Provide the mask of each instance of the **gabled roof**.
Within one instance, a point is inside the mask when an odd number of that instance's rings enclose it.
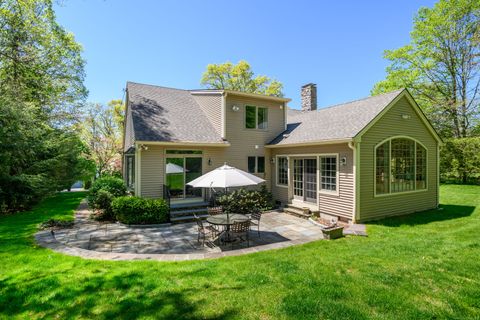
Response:
[[[215,130],[213,126],[201,108],[194,99],[189,91],[131,82],[127,82],[128,101],[131,112],[133,123],[135,141],[176,142],[203,143],[224,143],[221,137]]]
[[[306,111],[288,110],[287,117],[288,122],[287,126],[287,130],[278,136],[268,144],[279,146],[296,144],[345,140],[354,138],[364,128],[372,121],[394,100],[405,90],[403,89],[379,95],[320,109],[316,111]]]

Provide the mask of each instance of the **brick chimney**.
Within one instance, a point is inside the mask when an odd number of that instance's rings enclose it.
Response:
[[[303,85],[301,88],[301,103],[302,111],[312,111],[317,110],[317,91],[316,84],[310,83],[309,84]]]

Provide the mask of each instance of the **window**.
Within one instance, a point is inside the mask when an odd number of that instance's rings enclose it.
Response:
[[[249,157],[248,158],[248,172],[251,173],[264,173],[265,171],[265,157],[262,156],[258,157],[251,156]]]
[[[376,194],[388,194],[426,189],[427,155],[426,149],[419,143],[412,139],[406,138],[393,138],[376,147],[375,154],[375,190]]]
[[[126,183],[128,188],[133,188],[135,179],[134,158],[134,156],[130,155],[131,156],[126,156]]]
[[[286,157],[278,157],[277,164],[277,184],[287,186],[288,184],[288,158]]]
[[[324,191],[333,192],[337,192],[337,156],[321,156],[320,159],[321,170],[320,175],[320,190]]]
[[[267,129],[268,125],[268,110],[267,108],[252,106],[246,106],[245,111],[245,125],[247,129]]]

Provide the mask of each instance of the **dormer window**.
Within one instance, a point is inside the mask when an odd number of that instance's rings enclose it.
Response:
[[[251,106],[246,106],[245,109],[245,127],[248,129],[267,129],[268,125],[268,109],[263,107]]]

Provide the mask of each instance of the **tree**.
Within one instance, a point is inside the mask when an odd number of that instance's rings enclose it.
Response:
[[[84,76],[84,61],[81,56],[81,47],[74,39],[73,35],[65,31],[56,21],[51,0],[5,0],[0,2],[0,211],[13,211],[27,208],[51,192],[67,185],[74,177],[76,166],[85,159],[78,148],[73,148],[75,134],[70,128],[84,102],[87,92],[83,84]],[[66,170],[61,169],[62,165],[70,168]],[[77,171],[79,176],[84,173]]]
[[[113,100],[106,106],[99,104],[91,104],[88,109],[81,126],[82,138],[84,142],[88,145],[90,152],[90,159],[94,161],[96,165],[96,176],[101,176],[107,173],[113,173],[120,170],[122,143],[122,120],[118,117],[116,109],[118,105],[117,100]]]
[[[387,75],[386,79],[376,84],[372,91],[373,95],[401,88],[408,88],[421,107],[426,113],[442,136],[446,138],[460,138],[467,137],[479,131],[480,59],[480,1],[464,0],[441,0],[431,8],[421,8],[415,18],[413,30],[411,34],[411,43],[398,49],[385,51],[385,57],[392,62],[387,68]]]
[[[248,62],[241,60],[235,65],[230,62],[228,62],[221,64],[209,64],[201,79],[201,85],[205,86],[212,89],[226,89],[244,92],[263,94],[265,95],[282,97],[283,95],[282,91],[283,87],[282,83],[276,80],[263,75],[254,76],[254,74]]]

